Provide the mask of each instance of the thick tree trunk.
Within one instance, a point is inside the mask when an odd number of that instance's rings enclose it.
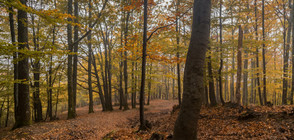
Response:
[[[18,86],[18,92],[19,90],[18,97],[18,106],[16,112],[17,115],[14,128],[22,127],[23,126],[30,125],[31,123],[30,100],[30,95],[28,82],[29,78],[29,70],[28,55],[24,53],[20,53],[29,49],[28,42],[28,29],[27,25],[28,23],[27,12],[22,10],[18,10],[18,39],[20,54],[19,52],[19,58],[23,58],[18,62],[18,78],[21,82]],[[24,5],[26,5],[27,1],[28,0],[20,0],[20,2]]]
[[[197,130],[198,126],[197,126],[201,105],[201,100],[204,93],[203,78],[203,71],[205,60],[206,50],[208,47],[209,41],[209,37],[211,2],[210,0],[194,0],[193,20],[191,40],[188,52],[186,61],[186,65],[184,75],[184,85],[183,100],[180,112],[175,124],[174,129],[174,135],[173,140],[181,140],[183,139],[188,140],[193,140],[197,139]]]
[[[242,54],[243,38],[243,32],[240,24],[239,28],[239,32],[238,45],[237,62],[237,77],[236,92],[236,101],[240,106],[241,100],[241,91],[240,93],[241,85],[241,81],[242,65]]]

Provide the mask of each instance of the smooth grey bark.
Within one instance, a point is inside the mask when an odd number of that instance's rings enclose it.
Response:
[[[198,118],[199,116],[201,105],[201,100],[204,93],[203,76],[203,70],[205,62],[205,57],[209,42],[210,31],[211,0],[194,0],[193,16],[192,33],[186,61],[186,65],[184,73],[184,83],[183,100],[179,114],[174,127],[174,135],[173,140],[193,140],[197,139]]]

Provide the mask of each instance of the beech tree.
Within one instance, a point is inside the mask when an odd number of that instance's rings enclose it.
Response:
[[[205,57],[209,42],[210,30],[209,32],[210,26],[210,22],[211,0],[194,0],[193,11],[193,19],[191,39],[188,51],[185,70],[184,73],[184,85],[183,100],[179,115],[176,121],[174,128],[174,135],[173,139],[176,140],[186,139],[187,140],[192,140],[197,139],[197,126],[201,105],[201,99],[204,94],[203,77],[203,69],[205,62]]]
[[[17,17],[18,21],[18,49],[23,52],[20,52],[18,57],[22,59],[18,61],[18,80],[22,81],[18,85],[18,102],[16,112],[16,118],[14,128],[30,125],[31,123],[30,101],[30,97],[29,86],[28,81],[29,83],[29,70],[28,55],[25,53],[29,50],[28,41],[28,29],[27,25],[28,23],[27,12],[21,9],[18,9]],[[27,0],[20,0],[21,4],[25,5],[26,7]]]

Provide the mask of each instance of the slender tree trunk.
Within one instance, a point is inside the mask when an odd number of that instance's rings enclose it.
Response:
[[[71,119],[75,118],[74,110],[73,95],[73,59],[72,54],[68,54],[68,68],[67,72],[68,82],[68,117],[66,118]],[[68,47],[69,53],[71,53],[73,52],[72,39],[72,27],[71,23],[70,23],[67,25],[67,29]],[[71,15],[72,15],[72,11],[73,9],[72,4],[72,0],[68,0],[68,14]],[[69,17],[67,22],[72,22],[72,18]]]
[[[73,110],[72,110],[74,114],[74,118],[76,115],[76,104],[77,88],[77,71],[78,55],[78,48],[79,44],[77,43],[73,45],[74,49],[73,47],[74,50],[73,50],[75,54],[74,53],[73,62]],[[77,25],[79,21],[78,22],[79,14],[79,5],[78,0],[74,0],[74,14],[75,18],[74,21]],[[80,26],[76,25],[74,27],[74,42],[76,42],[79,38],[79,27]]]
[[[259,75],[259,49],[257,45],[256,48],[256,61],[257,75],[256,73],[257,77],[257,82],[258,90],[260,105],[263,105],[263,102],[261,92],[260,76]],[[257,13],[258,13],[257,9],[258,11],[257,6],[257,0],[254,1],[255,11],[255,31],[256,41],[258,41],[258,20]]]
[[[111,74],[112,66],[112,60],[111,55],[112,49],[111,49],[108,37],[107,38],[107,44],[109,48],[108,54],[109,58],[108,63],[108,72],[107,70],[108,74],[108,78],[107,76],[108,80],[108,88],[109,96],[108,96],[109,110],[111,111],[113,110],[112,101],[112,72]]]
[[[18,62],[18,78],[21,82],[18,86],[18,92],[19,90],[18,97],[18,106],[16,112],[17,115],[14,128],[22,127],[23,126],[29,125],[31,124],[31,120],[30,115],[31,117],[30,106],[30,98],[29,85],[27,84],[29,79],[29,70],[28,55],[22,52],[29,49],[28,42],[28,29],[27,25],[28,23],[27,12],[22,10],[18,10],[18,41],[19,51],[20,49],[19,57],[23,59]],[[20,0],[21,3],[26,6],[27,0]]]
[[[243,91],[242,104],[246,106],[248,105],[248,53],[246,49],[245,48],[244,54],[245,52],[244,68],[243,75]]]
[[[241,100],[241,95],[240,91],[241,87],[241,81],[242,65],[242,54],[243,38],[243,32],[240,24],[239,29],[239,33],[238,46],[237,63],[237,77],[236,92],[236,101],[240,106]]]
[[[263,89],[263,96],[264,102],[263,100],[264,106],[267,102],[267,97],[266,84],[267,86],[266,79],[266,66],[265,53],[266,49],[265,46],[266,48],[265,43],[265,21],[264,14],[265,16],[264,4],[264,0],[262,0],[262,31],[263,45],[262,50],[263,66],[263,86],[264,84]]]
[[[151,62],[149,71],[149,75],[148,86],[148,96],[147,105],[150,105],[150,99],[151,93],[152,79],[152,62]]]
[[[17,114],[18,98],[18,83],[16,83],[16,81],[18,78],[18,63],[17,59],[18,57],[18,53],[16,51],[13,53],[13,57],[14,73],[14,86],[13,90],[14,100],[14,113],[15,111],[14,116],[14,117],[16,121]],[[13,45],[16,45],[16,37],[14,23],[14,18],[13,13],[14,11],[12,7],[9,7],[9,19],[10,27],[11,41]]]
[[[256,86],[255,87],[256,83],[256,78],[254,76],[255,70],[255,66],[256,66],[254,58],[252,58],[251,61],[251,74],[252,72],[251,77],[251,92],[249,93],[251,93],[250,97],[249,101],[250,99],[250,104],[254,104],[254,99],[255,101],[254,97],[255,99],[254,95],[256,94],[256,88],[255,90]]]
[[[131,81],[132,87],[131,100],[132,108],[135,108],[135,102],[134,104],[135,99],[135,95],[134,97],[136,91],[135,90],[134,83],[135,85],[134,81],[135,83],[134,69],[134,64],[135,64],[133,60],[131,64],[132,69],[131,76]],[[131,55],[136,55],[134,53]]]
[[[222,86],[223,88],[222,81],[222,77],[223,61],[223,54],[222,49],[223,51],[222,40],[223,40],[222,37],[222,27],[223,29],[222,24],[222,0],[220,2],[220,20],[219,18],[220,24],[220,67],[218,72],[219,76],[219,94],[221,103],[224,104],[223,93]]]
[[[177,37],[176,35],[177,40],[176,38],[177,42],[177,52],[176,56],[177,58],[177,75],[178,91],[178,98],[179,104],[180,106],[182,102],[181,95],[181,82],[180,67],[180,63],[179,56],[180,58],[179,49],[180,45],[179,47],[180,40],[179,36],[180,32],[179,25],[179,20],[177,15],[176,18],[177,16],[176,23],[176,29]],[[177,4],[176,13],[178,13],[179,8],[180,4],[180,0],[177,0]]]
[[[144,116],[144,106],[145,98],[144,100],[145,94],[145,87],[146,69],[146,64],[147,46],[147,16],[148,0],[144,0],[144,18],[143,35],[143,41],[142,58],[142,73],[141,80],[140,97],[140,126],[139,130],[145,130],[147,129]]]
[[[88,52],[89,50],[88,59],[88,85],[89,91],[88,89],[89,95],[89,109],[88,113],[94,113],[93,104],[93,97],[92,80],[92,64],[91,66],[92,62],[92,44],[91,42],[92,36],[91,32],[90,32],[87,38],[88,40]],[[88,3],[89,9],[89,26],[93,25],[92,24],[91,17],[92,19],[92,0],[89,0],[89,5]]]
[[[125,41],[124,43],[125,47],[124,52],[124,63],[123,61],[124,69],[124,83],[125,89],[124,87],[125,94],[124,92],[125,96],[125,106],[126,106],[125,110],[128,109],[129,109],[127,101],[128,101],[128,73],[127,69],[128,71],[127,59],[128,53],[127,55],[127,50],[126,46],[127,48],[128,30],[128,26],[129,22],[130,12],[127,12],[126,22],[125,27],[124,37]]]
[[[292,16],[290,17],[292,18],[291,23],[292,21],[292,27],[288,27],[291,28],[292,28],[292,86],[290,100],[291,105],[293,105],[293,101],[294,89],[294,16],[293,18],[294,14],[294,1],[293,4],[290,6],[292,6],[291,13]]]
[[[7,97],[7,110],[5,123],[5,127],[9,126],[8,125],[9,118],[10,112],[10,103],[9,94]]]
[[[173,101],[175,98],[175,80],[176,79],[172,78],[172,89]],[[175,71],[175,67],[173,65],[172,72],[173,76],[175,73],[174,69]]]
[[[0,118],[2,118],[2,114],[5,101],[6,103],[6,98],[4,98],[4,102],[3,100],[1,107],[0,108]],[[1,126],[1,120],[0,122],[0,128]]]
[[[60,89],[61,85],[60,87],[61,83],[61,74],[59,77],[59,84],[57,93],[56,98],[56,104],[55,108],[56,106],[55,111],[55,118],[57,118],[58,105],[59,99]]]
[[[188,52],[186,61],[186,65],[184,75],[184,85],[183,100],[180,112],[175,124],[174,129],[174,135],[173,140],[193,140],[197,139],[198,118],[200,113],[201,104],[201,100],[204,93],[203,78],[203,70],[205,62],[206,49],[208,48],[210,32],[209,31],[210,28],[211,2],[210,0],[194,0],[193,20],[191,40]]]
[[[93,59],[92,64],[94,68],[94,70],[95,76],[97,81],[96,84],[98,88],[98,92],[100,99],[102,107],[103,112],[104,111],[106,111],[106,106],[105,99],[103,93],[102,86],[100,82],[100,78],[98,74],[98,68],[97,70],[96,60],[94,55],[92,51],[92,55]]]
[[[217,104],[215,96],[214,80],[214,79],[212,71],[212,64],[211,53],[211,49],[209,48],[211,48],[209,45],[208,49],[209,53],[210,53],[208,57],[208,72],[209,88],[209,93],[210,105],[212,106],[216,106]]]
[[[233,50],[232,55],[232,67],[230,86],[230,101],[233,102],[234,102],[235,95],[234,97],[234,95],[235,91],[234,93],[235,87],[234,89],[235,85],[234,87],[235,81],[235,77],[234,79],[235,75],[234,71],[235,69],[235,44],[233,43],[234,41],[234,35],[235,29],[233,29],[235,27],[232,27],[232,32],[231,31],[232,39],[232,46]],[[232,7],[230,7],[231,20],[231,24],[234,25],[234,20]]]

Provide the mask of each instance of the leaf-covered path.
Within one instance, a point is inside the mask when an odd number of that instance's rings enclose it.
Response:
[[[128,125],[130,121],[139,116],[139,109],[133,109],[125,111],[118,110],[116,106],[114,111],[110,112],[102,112],[96,109],[94,114],[87,114],[87,107],[84,107],[77,109],[78,116],[76,119],[68,120],[60,120],[56,121],[39,123],[35,124],[12,131],[5,130],[1,130],[0,135],[0,139],[19,139],[23,138],[28,139],[100,139],[108,133],[120,129],[130,127]],[[146,113],[155,113],[168,112],[172,110],[173,105],[177,104],[177,101],[153,100],[149,106],[145,106]],[[65,118],[66,112],[65,114],[61,114],[60,118]]]

